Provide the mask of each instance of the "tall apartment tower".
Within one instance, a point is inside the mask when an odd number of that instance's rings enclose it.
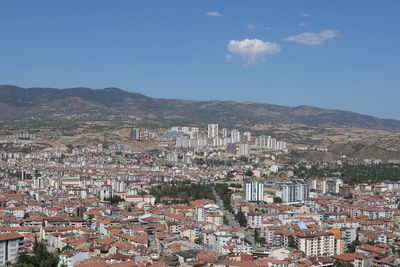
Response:
[[[132,128],[131,131],[131,139],[136,141],[140,141],[140,129],[138,128]]]
[[[258,202],[263,201],[264,189],[264,184],[260,182],[247,182],[245,185],[245,196],[247,201],[254,202]]]
[[[242,140],[243,138],[242,142],[247,143],[251,142],[251,132],[247,131],[243,133],[243,137]]]
[[[284,203],[303,202],[308,198],[309,198],[309,193],[310,189],[308,184],[287,184],[282,186],[282,200]]]
[[[222,138],[227,138],[228,136],[228,129],[227,128],[223,128],[222,131]]]
[[[237,130],[232,130],[231,133],[231,139],[232,143],[239,143],[240,141],[240,132]]]
[[[209,124],[208,127],[208,138],[214,138],[218,137],[218,124]]]

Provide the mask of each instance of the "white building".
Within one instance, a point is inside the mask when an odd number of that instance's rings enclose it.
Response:
[[[228,129],[227,128],[223,128],[222,131],[222,138],[227,138],[228,136]]]
[[[215,147],[219,147],[224,146],[224,139],[222,138],[216,137],[218,138],[213,138],[212,141],[212,146]]]
[[[0,237],[0,266],[5,266],[9,263],[15,263],[16,260],[19,254],[20,253],[24,251],[24,237],[18,233],[8,233],[6,234],[1,234]]]
[[[249,155],[249,145],[246,143],[242,143],[238,144],[238,154],[241,156],[245,156]]]
[[[313,180],[312,179],[311,188],[323,194],[338,194],[341,186],[343,185],[343,180],[336,177],[323,177],[321,178],[317,178]]]
[[[247,182],[245,185],[245,196],[247,201],[256,202],[263,201],[264,189],[264,184],[260,182]]]
[[[309,199],[309,185],[307,184],[286,184],[282,186],[282,202],[287,203],[300,202],[304,202],[308,197]]]
[[[140,139],[140,129],[138,128],[132,128],[131,131],[131,139],[137,141],[141,140]]]
[[[243,138],[242,142],[248,143],[251,142],[251,132],[247,131],[243,133],[243,137],[242,140]]]
[[[187,136],[183,136],[178,138],[177,137],[175,147],[180,148],[202,148],[207,146],[207,139],[203,138],[191,139]]]
[[[167,161],[174,162],[178,162],[178,153],[174,152],[172,152],[168,154],[167,157]]]
[[[241,136],[239,131],[237,130],[232,130],[231,133],[231,139],[232,143],[239,143],[240,141],[240,136]]]
[[[208,138],[214,138],[218,137],[218,124],[209,124],[208,127]]]
[[[307,234],[301,235],[297,237],[297,245],[300,250],[305,253],[307,257],[328,256],[333,256],[335,253],[335,241],[334,234],[330,233],[316,233],[312,234]]]
[[[256,146],[272,150],[286,150],[287,148],[287,143],[283,141],[278,141],[270,136],[261,136],[257,138],[256,137],[255,142]]]
[[[286,150],[287,146],[287,143],[283,141],[277,141],[276,144],[276,150]]]
[[[247,217],[247,225],[249,228],[256,229],[260,229],[262,226],[262,213],[249,213]]]

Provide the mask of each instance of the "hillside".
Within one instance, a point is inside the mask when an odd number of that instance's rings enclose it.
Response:
[[[25,88],[9,85],[0,85],[0,120],[43,120],[96,119],[127,118],[162,123],[198,124],[217,123],[224,125],[250,125],[270,123],[303,124],[312,126],[335,127],[352,127],[385,130],[400,132],[400,120],[379,119],[371,116],[346,111],[331,110],[308,106],[289,107],[262,103],[258,103],[223,101],[188,101],[184,100],[152,98],[141,94],[128,92],[117,88],[94,89],[82,88],[57,89],[51,88]]]

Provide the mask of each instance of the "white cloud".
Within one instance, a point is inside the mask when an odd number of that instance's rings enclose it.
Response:
[[[302,13],[301,16],[306,17],[310,17],[310,14],[306,13]]]
[[[264,61],[266,55],[274,55],[280,53],[281,49],[279,45],[275,43],[269,42],[265,42],[261,40],[257,39],[246,39],[242,40],[231,40],[229,43],[227,48],[230,53],[238,55],[243,61],[245,66],[249,66],[253,64],[258,61]]]
[[[274,29],[270,26],[265,27],[266,30],[270,30]]]
[[[300,43],[307,45],[323,45],[328,39],[332,39],[338,37],[339,35],[339,31],[328,29],[318,33],[310,32],[306,32],[296,35],[285,38],[285,41],[288,41]]]
[[[309,25],[307,23],[303,22],[304,23],[299,23],[298,26],[303,27]]]
[[[223,15],[219,12],[213,11],[210,11],[206,12],[206,14],[207,16],[211,16],[218,17]]]
[[[248,29],[252,29],[256,28],[256,25],[254,24],[248,24],[246,25]]]

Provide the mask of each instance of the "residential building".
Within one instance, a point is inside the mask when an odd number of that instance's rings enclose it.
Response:
[[[304,252],[307,257],[332,256],[335,254],[335,239],[334,234],[326,232],[322,233],[314,233],[304,234],[297,236],[297,245],[300,251]]]
[[[218,124],[209,124],[208,127],[208,138],[214,138],[218,137]]]
[[[10,263],[15,263],[19,254],[19,253],[23,252],[24,244],[24,238],[21,234],[14,232],[10,233],[0,235],[0,266],[6,266]]]
[[[304,183],[305,184],[284,184],[282,187],[282,202],[287,203],[304,202],[309,196],[309,185]]]
[[[262,182],[258,182],[257,181],[253,182],[247,182],[245,185],[245,197],[247,201],[254,202],[259,202],[263,201],[264,191],[264,185]]]

